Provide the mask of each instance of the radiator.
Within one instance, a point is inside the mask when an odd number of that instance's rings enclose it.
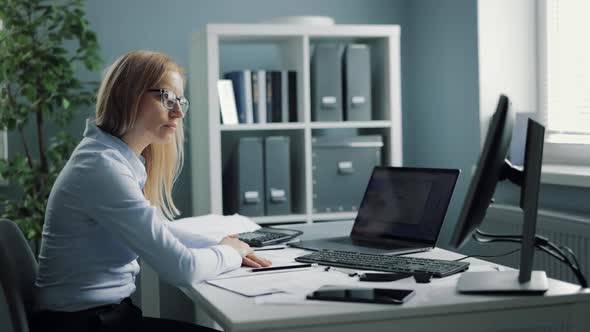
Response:
[[[588,279],[590,270],[590,219],[571,215],[540,210],[537,219],[537,234],[547,237],[555,244],[569,247],[574,252],[584,274]],[[483,229],[492,232],[514,234],[522,234],[522,211],[517,207],[498,204],[494,204],[488,210]],[[536,249],[534,260],[534,269],[547,271],[548,277],[578,284],[576,277],[568,266],[555,258]],[[520,254],[515,254],[500,262],[513,267],[518,267]]]

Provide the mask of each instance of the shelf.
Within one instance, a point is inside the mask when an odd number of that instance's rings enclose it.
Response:
[[[221,125],[220,128],[221,131],[238,131],[261,130],[293,130],[304,129],[306,125],[299,123],[268,123],[264,124],[248,124],[226,125]]]
[[[309,126],[313,129],[320,129],[343,128],[387,128],[391,126],[391,121],[375,120],[377,121],[350,121],[328,122],[312,122]]]
[[[378,120],[374,121],[350,121],[328,122],[312,122],[308,124],[300,123],[277,123],[255,124],[220,125],[220,131],[237,131],[260,130],[296,130],[308,128],[315,129],[351,128],[388,128],[392,126],[391,121]]]
[[[250,217],[251,220],[261,225],[265,224],[288,223],[301,223],[306,222],[307,216],[305,215],[284,215],[280,216],[270,216],[254,217]]]
[[[399,36],[400,32],[399,26],[385,25],[345,25],[323,26],[314,26],[299,24],[207,24],[207,33],[218,35],[223,41],[234,41],[255,42],[271,40],[275,40],[279,38],[303,36],[317,37],[342,38],[370,38]]]
[[[226,172],[236,145],[243,138],[250,137],[267,138],[273,136],[288,136],[290,144],[290,191],[291,209],[294,214],[250,217],[260,225],[304,223],[355,219],[357,212],[326,212],[314,213],[313,145],[315,136],[348,134],[361,135],[378,135],[382,137],[381,160],[382,165],[402,166],[402,120],[400,50],[400,27],[396,25],[343,25],[321,26],[279,24],[208,24],[205,29],[194,34],[191,39],[189,62],[190,95],[195,102],[194,108],[202,111],[196,112],[190,117],[191,185],[193,214],[198,215],[213,213],[224,214],[223,184],[231,179]],[[370,49],[371,96],[372,104],[371,121],[314,122],[312,109],[311,58],[319,43],[366,44]],[[296,103],[295,122],[242,124],[230,125],[220,123],[217,83],[227,71],[246,70],[287,70],[296,72]],[[246,176],[260,176],[254,170]]]

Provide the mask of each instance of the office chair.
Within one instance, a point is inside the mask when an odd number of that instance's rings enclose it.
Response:
[[[5,297],[8,309],[8,314],[12,327],[15,332],[29,332],[29,319],[34,303],[34,282],[36,277],[38,264],[23,234],[15,223],[6,219],[0,219],[0,281]]]

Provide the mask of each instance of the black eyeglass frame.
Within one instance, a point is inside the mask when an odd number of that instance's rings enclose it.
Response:
[[[161,103],[166,109],[170,110],[174,110],[177,101],[180,105],[181,110],[185,116],[188,111],[190,106],[190,102],[187,98],[183,96],[179,97],[172,91],[165,89],[159,89],[153,88],[155,89],[147,89],[148,92],[155,92],[160,93]],[[167,105],[166,101],[170,102],[172,101],[175,103],[171,106]]]

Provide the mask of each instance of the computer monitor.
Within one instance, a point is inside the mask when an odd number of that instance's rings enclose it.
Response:
[[[497,182],[508,179],[521,187],[520,205],[524,213],[520,263],[519,271],[467,272],[460,277],[458,288],[460,292],[485,292],[520,293],[524,292],[543,293],[548,289],[546,276],[544,271],[532,271],[532,265],[535,247],[535,237],[539,183],[541,171],[544,136],[544,127],[529,118],[526,141],[524,170],[520,170],[512,165],[506,158],[511,139],[514,119],[509,98],[501,94],[498,103],[497,108],[492,118],[480,158],[469,188],[459,219],[451,239],[451,245],[456,248],[461,247],[482,223],[496,187]]]

